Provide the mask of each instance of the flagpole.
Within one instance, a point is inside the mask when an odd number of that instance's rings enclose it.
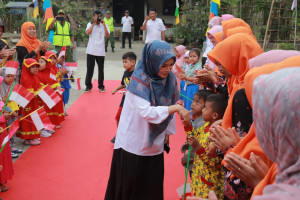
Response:
[[[297,28],[297,8],[298,8],[296,5],[295,12],[295,30],[294,43],[294,50],[298,49],[297,48],[296,46],[296,42]]]

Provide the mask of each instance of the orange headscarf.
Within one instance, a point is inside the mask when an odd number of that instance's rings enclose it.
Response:
[[[232,109],[233,99],[235,94],[238,90],[243,88],[244,79],[246,74],[249,70],[249,59],[250,59],[264,52],[260,46],[257,42],[253,37],[243,33],[239,33],[234,35],[233,35],[217,45],[208,55],[209,59],[215,63],[215,65],[217,61],[233,75],[228,79],[228,90],[230,97],[228,101],[228,106],[224,114],[222,126],[227,129],[232,127]]]
[[[218,43],[223,41],[223,31],[219,32],[215,34],[214,35],[214,36]]]
[[[230,29],[241,26],[244,27],[245,27],[250,30],[251,30],[251,27],[243,20],[239,18],[235,18],[225,21],[222,22],[223,30],[224,34],[224,38],[227,38],[228,37],[227,32]]]
[[[17,44],[15,45],[17,46],[21,46],[25,47],[28,51],[29,53],[33,51],[39,46],[40,42],[35,35],[32,39],[28,34],[27,31],[28,28],[32,27],[36,28],[34,23],[30,22],[26,22],[22,25],[21,30],[21,38]]]
[[[238,33],[245,33],[250,35],[254,37],[254,39],[256,39],[252,32],[252,30],[247,27],[240,26],[238,27],[237,27],[230,29],[227,30],[227,37],[231,37],[230,36],[235,34]]]

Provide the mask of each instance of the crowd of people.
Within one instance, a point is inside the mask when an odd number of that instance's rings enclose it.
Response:
[[[150,25],[157,28],[150,31],[140,59],[134,68],[135,58],[130,67],[125,67],[127,56],[123,57],[124,66],[130,78],[129,86],[126,83],[126,92],[116,118],[118,126],[117,134],[113,140],[114,148],[110,175],[105,196],[105,200],[136,199],[163,199],[164,161],[164,150],[168,153],[169,136],[175,134],[176,128],[174,113],[178,113],[183,123],[186,134],[181,150],[184,154],[180,162],[190,174],[191,181],[192,197],[186,197],[191,200],[209,199],[213,200],[220,199],[242,200],[251,199],[297,199],[300,192],[299,171],[299,161],[300,139],[299,134],[300,105],[296,97],[299,92],[299,74],[300,51],[274,50],[264,52],[253,34],[250,26],[243,20],[230,15],[215,16],[208,23],[210,29],[207,33],[206,48],[203,53],[197,48],[190,49],[182,45],[176,46],[174,50],[168,43],[164,42],[164,26],[156,16],[156,9],[151,9],[141,29],[146,30]],[[124,80],[122,84],[111,92],[113,93],[124,88]]]
[[[51,44],[50,42],[43,42],[37,39],[36,34],[36,28],[33,22],[25,22],[21,28],[21,38],[14,48],[9,48],[8,44],[5,40],[1,39],[1,49],[0,53],[1,63],[0,74],[1,94],[0,109],[4,111],[0,118],[0,123],[1,131],[0,138],[2,142],[8,135],[9,128],[16,120],[20,120],[19,127],[14,136],[10,139],[9,144],[5,145],[0,154],[0,192],[8,191],[8,187],[4,185],[11,179],[14,173],[12,162],[12,158],[16,158],[24,151],[14,147],[14,141],[16,136],[24,140],[25,145],[35,146],[41,144],[41,137],[51,137],[55,130],[61,128],[64,118],[68,115],[64,107],[68,102],[71,88],[70,81],[71,72],[68,71],[65,65],[65,60],[66,54],[64,50],[58,52],[48,50]],[[10,94],[16,83],[30,92],[34,96],[25,107],[16,103],[10,99]],[[38,92],[48,85],[57,93],[59,99],[53,107],[49,108],[48,104],[43,99],[38,96]],[[30,116],[33,112],[44,107],[46,117],[51,123],[40,130],[37,127]],[[18,66],[15,72],[8,69],[8,61],[13,61],[14,57],[18,57],[16,63]],[[4,27],[1,23],[0,28],[0,39],[4,31]]]

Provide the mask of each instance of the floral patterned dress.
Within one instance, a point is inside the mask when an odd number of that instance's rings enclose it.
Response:
[[[197,139],[202,147],[201,149],[197,151],[194,160],[194,166],[192,176],[191,185],[194,196],[204,198],[208,198],[208,194],[210,190],[214,190],[216,193],[219,199],[223,199],[223,189],[224,181],[223,172],[223,168],[221,164],[222,159],[219,157],[213,158],[207,157],[205,148],[207,148],[211,142],[208,138],[209,133],[210,123],[206,122],[201,128],[197,130],[196,134],[194,135]]]

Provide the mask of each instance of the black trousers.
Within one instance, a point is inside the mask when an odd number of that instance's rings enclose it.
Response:
[[[125,39],[128,38],[129,44],[129,48],[131,48],[131,32],[122,32],[122,47],[125,48]]]
[[[98,68],[98,88],[100,89],[104,89],[104,84],[103,86],[104,78],[104,63],[105,57],[103,56],[95,56],[88,54],[87,55],[87,72],[86,77],[85,84],[87,88],[92,89],[92,78],[94,73],[95,61],[97,62]]]

